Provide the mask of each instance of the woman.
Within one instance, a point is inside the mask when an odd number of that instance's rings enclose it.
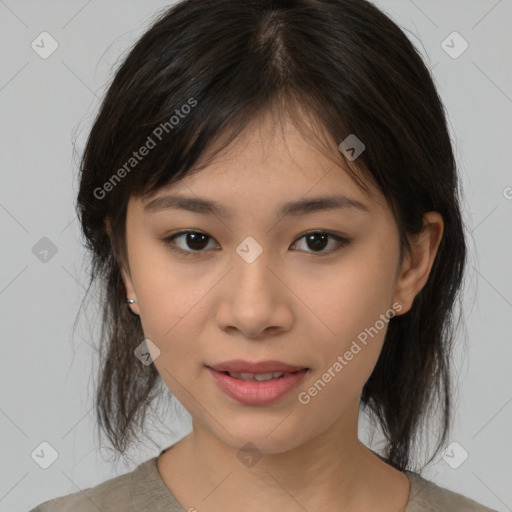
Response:
[[[361,0],[231,1],[185,0],[173,6],[141,37],[118,70],[91,131],[83,157],[77,210],[93,263],[90,281],[99,280],[105,290],[103,328],[104,362],[97,394],[98,423],[120,455],[124,453],[142,424],[159,382],[163,382],[192,416],[193,432],[132,471],[89,489],[42,504],[34,511],[254,511],[334,509],[356,511],[492,510],[428,481],[412,470],[421,426],[432,424],[439,409],[439,437],[432,457],[445,447],[451,422],[450,365],[454,307],[465,269],[466,247],[459,205],[457,172],[442,105],[428,70],[402,31],[371,3]],[[359,410],[367,412],[384,434],[387,445],[380,455],[358,441]]]

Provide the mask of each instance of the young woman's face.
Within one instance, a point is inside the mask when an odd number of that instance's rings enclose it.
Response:
[[[372,186],[373,199],[369,201],[343,170],[303,139],[291,124],[273,132],[267,121],[248,127],[236,142],[204,169],[144,200],[131,198],[128,206],[126,227],[129,270],[124,276],[128,297],[137,299],[131,310],[140,315],[145,336],[160,352],[152,351],[156,368],[171,391],[192,415],[194,423],[235,449],[251,441],[261,452],[275,453],[285,451],[323,434],[355,433],[360,394],[377,361],[392,312],[407,312],[414,297],[410,275],[401,276],[399,265],[399,242],[397,226],[383,196]],[[208,368],[234,359],[255,362],[273,360],[309,370],[284,379],[294,385],[282,396],[272,394],[280,382],[258,384],[225,377],[246,399],[227,393],[219,384],[216,374]],[[345,201],[342,197],[361,203],[360,207],[300,208],[279,214],[285,205],[327,197]],[[167,196],[214,202],[223,210],[215,213],[173,207]]]

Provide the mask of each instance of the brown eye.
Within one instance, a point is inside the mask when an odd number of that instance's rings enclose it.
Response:
[[[207,234],[195,231],[184,231],[165,238],[163,241],[169,248],[186,256],[196,256],[194,253],[201,254],[208,245],[208,241],[212,238]],[[181,239],[181,247],[177,246],[175,240]]]
[[[313,250],[305,252],[310,252],[324,254],[329,254],[349,244],[350,240],[333,234],[331,233],[318,231],[316,232],[311,232],[304,235],[297,240],[305,239],[306,243],[306,246]],[[324,250],[329,244],[329,239],[335,240],[334,248],[329,250]]]
[[[199,251],[205,248],[207,245],[208,236],[202,233],[194,232],[185,233],[185,237],[184,242],[188,248]]]

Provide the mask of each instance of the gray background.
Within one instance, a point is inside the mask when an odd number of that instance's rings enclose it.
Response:
[[[99,319],[93,303],[86,317],[82,316],[74,337],[71,330],[87,283],[87,269],[73,205],[77,190],[75,149],[79,156],[89,128],[117,60],[143,32],[155,14],[170,3],[156,0],[28,1],[0,0],[0,56],[1,159],[0,218],[1,235],[0,300],[2,339],[0,402],[0,511],[25,511],[43,501],[89,487],[130,469],[180,438],[190,427],[188,415],[175,433],[150,431],[159,446],[148,443],[137,448],[129,465],[114,468],[107,460],[109,453],[99,450],[93,422],[91,369],[96,365],[95,345]],[[376,3],[400,25],[423,54],[431,68],[448,113],[465,195],[464,218],[470,232],[470,260],[466,281],[464,311],[467,322],[467,343],[460,332],[455,361],[458,408],[450,443],[457,441],[425,471],[424,476],[500,511],[512,511],[512,380],[509,367],[512,356],[510,321],[512,317],[512,171],[512,131],[511,0],[432,1],[422,0],[381,0]],[[48,469],[42,469],[30,456],[44,440],[56,450],[59,456]],[[44,60],[30,45],[45,30],[59,43],[56,51]],[[462,49],[461,40],[446,38],[455,30],[470,44],[467,50],[455,59],[449,55]],[[54,244],[57,253],[36,254],[50,244]],[[463,449],[470,455],[457,469],[451,468],[462,460]],[[367,435],[362,423],[361,436]]]

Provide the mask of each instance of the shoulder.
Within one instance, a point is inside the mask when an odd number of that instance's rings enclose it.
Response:
[[[132,476],[134,472],[129,472],[106,481],[96,486],[87,488],[80,491],[53,499],[40,504],[28,512],[67,512],[71,510],[74,512],[98,512],[99,509],[103,512],[132,512],[131,487]]]
[[[464,512],[498,512],[495,510],[487,507],[469,498],[427,480],[417,473],[406,471],[404,472],[409,479],[411,485],[409,501],[405,512],[425,512],[429,511]]]

